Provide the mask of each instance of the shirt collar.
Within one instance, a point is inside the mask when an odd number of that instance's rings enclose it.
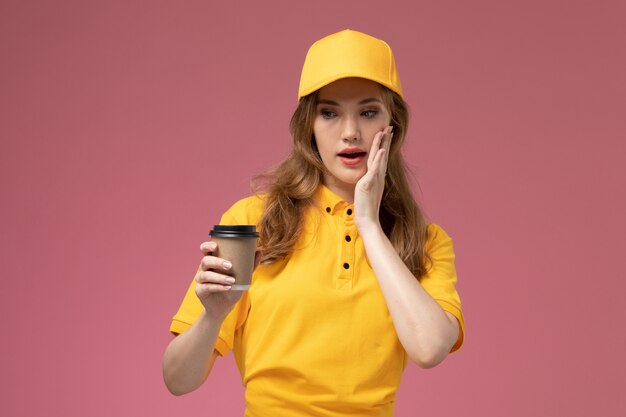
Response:
[[[318,188],[315,199],[317,204],[324,212],[332,214],[336,213],[336,212],[352,206],[353,205],[349,204],[336,194],[330,190],[327,186],[321,184]]]

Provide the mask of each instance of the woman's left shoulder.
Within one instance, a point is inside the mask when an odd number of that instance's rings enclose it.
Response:
[[[427,224],[427,235],[426,248],[429,252],[438,248],[448,246],[452,247],[452,239],[450,235],[439,225],[434,223]]]

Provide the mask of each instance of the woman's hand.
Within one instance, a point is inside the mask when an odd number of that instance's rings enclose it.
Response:
[[[388,126],[376,135],[368,155],[367,166],[367,172],[356,184],[354,201],[355,211],[355,223],[362,234],[363,228],[376,227],[380,227],[379,218],[379,213],[380,205],[384,189],[388,158],[389,151],[392,138],[392,126]]]
[[[212,255],[217,249],[217,242],[206,241],[199,246],[203,256],[198,273],[195,278],[196,282],[195,292],[203,305],[206,311],[211,317],[223,320],[233,307],[242,295],[242,291],[230,291],[235,279],[224,273],[233,267],[230,261]]]

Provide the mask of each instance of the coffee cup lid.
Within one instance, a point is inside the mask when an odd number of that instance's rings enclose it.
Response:
[[[210,236],[223,237],[253,237],[258,238],[259,236],[255,225],[215,225],[213,229],[209,232]]]

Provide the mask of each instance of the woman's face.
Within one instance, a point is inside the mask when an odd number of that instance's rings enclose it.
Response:
[[[352,200],[356,183],[367,172],[367,160],[375,135],[389,125],[391,120],[390,114],[383,101],[381,86],[373,81],[359,78],[346,78],[334,82],[320,89],[313,127],[314,137],[322,160],[328,172],[324,177],[324,185],[346,200]]]

